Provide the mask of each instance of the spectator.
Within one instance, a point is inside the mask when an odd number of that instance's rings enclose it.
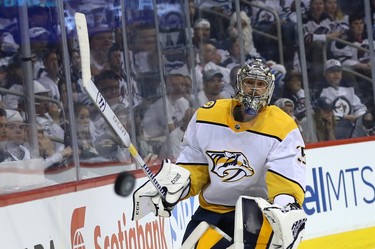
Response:
[[[145,25],[147,26],[139,26],[135,28],[134,40],[132,42],[131,46],[130,46],[133,53],[133,57],[132,60],[134,64],[133,66],[136,73],[142,73],[159,72],[159,58],[158,54],[157,43],[156,30],[154,26]]]
[[[202,18],[198,18],[194,23],[194,29],[193,44],[197,50],[198,49],[200,48],[202,43],[210,43],[214,45],[215,47],[220,48],[220,44],[219,43],[216,39],[212,38],[211,37],[211,24],[209,20]]]
[[[58,87],[60,69],[59,66],[59,60],[58,55],[55,51],[49,50],[48,50],[44,52],[43,57],[43,64],[45,68],[46,74],[38,80],[47,90],[50,90],[50,97],[51,97],[59,101],[61,100],[60,95],[60,93]]]
[[[24,75],[22,69],[22,63],[21,54],[17,53],[10,59],[9,64],[7,68],[6,83],[6,88],[7,88],[11,91],[20,92],[18,93],[23,93],[23,89]],[[5,105],[6,109],[12,109],[14,110],[18,108],[18,104],[19,102],[20,96],[15,95],[11,94],[5,94],[3,98],[3,101]]]
[[[331,47],[331,51],[334,57],[340,61],[342,65],[351,68],[356,71],[365,75],[371,77],[371,67],[370,62],[369,53],[352,46],[350,46],[340,42],[333,41]],[[356,13],[349,16],[349,30],[343,34],[340,38],[356,46],[368,49],[368,38],[365,30],[364,17],[360,14]]]
[[[241,68],[242,67],[238,65],[233,67],[232,68],[230,72],[230,84],[225,84],[221,92],[221,94],[223,97],[224,98],[231,98],[234,96],[235,96],[237,80],[237,74],[238,72]]]
[[[297,119],[298,120],[302,120],[302,118],[306,116],[305,95],[304,90],[302,87],[302,76],[300,72],[295,70],[292,70],[287,73],[285,77],[285,81],[284,88],[282,96],[285,98],[291,99],[293,102],[295,107],[294,111],[294,115]]]
[[[241,56],[240,41],[240,37],[237,35],[233,36],[230,36],[227,41],[228,49],[228,54],[225,59],[220,62],[220,65],[229,69],[231,69],[235,66],[237,66],[241,65]],[[244,57],[245,63],[249,63],[253,62],[256,58],[260,58],[261,57],[251,55],[251,54],[245,52]]]
[[[324,0],[324,9],[327,14],[336,25],[333,29],[334,30],[345,32],[349,29],[348,15],[344,14],[341,9],[339,5],[338,0]]]
[[[305,141],[305,143],[328,141],[336,140],[335,131],[336,122],[335,117],[333,113],[333,109],[334,107],[332,102],[329,98],[325,97],[321,97],[316,100],[314,105],[313,121],[312,126],[313,124],[313,133],[311,134],[308,128],[308,123],[307,119],[303,119],[300,123],[303,130],[302,134]]]
[[[221,59],[221,55],[218,53],[217,49],[213,44],[209,43],[203,43],[200,47],[199,53],[200,57],[200,62],[196,65],[195,69],[197,85],[199,91],[203,89],[202,75],[202,71],[204,70],[213,69],[219,70],[223,75],[223,80],[224,84],[229,84],[230,82],[229,73],[230,75],[230,69],[220,66]]]
[[[18,52],[19,48],[19,46],[15,41],[12,33],[10,32],[6,29],[1,29],[0,27],[0,58],[5,60],[13,55]]]
[[[260,55],[257,51],[254,45],[253,36],[252,34],[253,32],[250,19],[244,11],[240,11],[240,17],[242,34],[242,38],[244,42],[244,50],[245,54],[249,54],[255,57],[260,57]],[[239,37],[239,33],[237,23],[237,15],[235,11],[231,16],[229,26],[227,31],[230,37]]]
[[[34,81],[34,93],[36,97],[35,101],[36,119],[37,124],[43,129],[44,136],[48,137],[49,139],[53,140],[55,146],[55,152],[61,152],[65,147],[64,143],[65,133],[64,129],[60,125],[60,123],[56,123],[51,117],[48,113],[49,106],[50,102],[40,98],[37,98],[38,96],[43,98],[50,97],[51,90],[47,89],[41,84],[37,81]]]
[[[192,116],[193,116],[196,110],[195,108],[188,108],[185,112],[185,113],[180,123],[169,135],[169,140],[166,140],[163,144],[160,150],[159,157],[160,159],[164,159],[168,158],[169,159],[174,163],[181,151],[181,147],[180,146],[183,136]],[[170,142],[170,146],[168,146],[168,141]]]
[[[120,89],[119,82],[120,78],[116,73],[111,70],[105,70],[99,74],[94,77],[95,84],[107,102],[108,105],[114,110],[118,105],[124,105],[120,101]],[[94,137],[97,138],[102,135],[107,131],[112,132],[110,127],[109,127],[102,114],[98,111],[96,107],[90,105],[90,110],[91,116],[95,126]]]
[[[72,82],[76,82],[77,83],[77,87],[76,89],[78,94],[83,98],[86,94],[84,91],[82,81],[82,77],[81,60],[79,51],[77,49],[73,49],[70,54],[70,58],[71,66],[70,64],[71,80]]]
[[[92,123],[90,119],[90,110],[86,105],[78,103],[74,106],[76,122],[77,132],[77,140],[79,156],[81,160],[88,160],[92,158],[96,158],[100,156],[94,145],[94,138],[91,132],[90,125]]]
[[[369,111],[365,113],[362,118],[362,123],[365,134],[365,136],[374,136],[375,134],[375,130],[374,115]]]
[[[29,29],[30,44],[31,52],[34,58],[33,69],[33,76],[35,80],[37,80],[45,75],[46,73],[44,65],[43,58],[44,53],[47,49],[50,41],[49,42],[49,38],[50,32],[49,31],[42,27],[33,27]]]
[[[195,106],[194,105],[195,100],[195,96],[193,96],[192,87],[192,80],[189,74],[184,76],[185,80],[183,86],[184,90],[184,94],[183,95],[186,100],[188,100],[190,108],[191,107]]]
[[[7,128],[8,124],[6,116],[7,114],[5,109],[1,108],[0,109],[0,162],[7,161],[5,160],[10,160],[11,156],[5,149],[8,142],[7,133]]]
[[[211,23],[216,23],[212,28],[212,37],[218,40],[222,40],[225,39],[226,33],[225,29],[228,25],[228,19],[231,13],[232,7],[232,1],[204,0],[197,0],[196,2],[198,10],[200,15]],[[219,13],[222,15],[215,14]]]
[[[353,87],[347,87],[341,86],[342,76],[342,69],[341,64],[338,60],[334,59],[330,59],[325,63],[324,68],[325,71],[324,76],[329,86],[323,89],[320,96],[329,98],[333,102],[334,108],[334,115],[336,119],[335,136],[337,139],[348,138],[352,137],[353,133],[355,134],[354,128],[355,129],[359,127],[356,124],[358,119],[360,119],[363,114],[366,113],[367,109],[365,105],[361,101],[359,97],[355,93]]]
[[[342,65],[356,72],[371,78],[371,68],[370,55],[368,50],[369,48],[369,42],[365,28],[364,19],[363,15],[355,13],[349,16],[350,29],[340,37],[342,39],[348,42],[353,44],[355,46],[350,46],[345,44],[338,41],[334,41],[331,47],[331,51],[335,58],[341,61]],[[362,99],[365,104],[373,102],[372,88],[372,84],[368,84],[371,83],[361,77],[357,77],[354,75],[346,73],[345,75],[345,79],[350,79],[350,81],[355,83],[355,88],[356,92]],[[359,47],[363,49],[359,49]]]
[[[168,74],[166,77],[166,89],[167,93],[165,101],[166,101],[166,109],[167,113],[164,113],[163,102],[164,102],[163,98],[158,99],[158,100],[149,106],[145,113],[143,118],[144,134],[147,137],[152,138],[160,136],[166,135],[166,130],[165,132],[166,125],[168,125],[168,133],[175,129],[183,117],[185,110],[189,108],[189,104],[187,100],[183,97],[184,93],[184,89],[185,79],[184,75],[178,74]],[[166,117],[168,124],[167,124],[165,123]]]
[[[89,29],[90,56],[91,56],[90,60],[91,64],[91,72],[93,76],[95,76],[105,69],[105,64],[106,66],[108,56],[108,52],[114,41],[113,38],[112,32],[108,25],[103,25],[105,26],[100,26]]]
[[[209,69],[203,71],[203,77],[202,75],[203,83],[203,90],[201,90],[198,94],[199,107],[200,106],[202,106],[209,101],[216,101],[214,100],[225,98],[221,95],[221,91],[223,87],[223,80],[222,82],[223,75],[219,70],[215,69]]]
[[[38,137],[39,153],[40,157],[44,158],[44,167],[47,168],[52,166],[53,167],[66,166],[67,161],[71,156],[73,153],[72,147],[68,146],[64,148],[60,151],[56,151],[54,146],[55,144],[48,137],[44,136],[44,131],[40,126],[38,129]]]
[[[274,104],[277,106],[290,116],[295,120],[296,120],[295,116],[294,115],[294,104],[292,100],[287,98],[281,98],[277,100],[276,100]]]
[[[303,23],[305,46],[306,44],[306,59],[309,64],[309,81],[313,87],[313,85],[320,81],[320,77],[323,73],[323,47],[325,42],[331,38],[337,38],[344,32],[335,30],[331,29],[336,25],[324,11],[324,4],[323,0],[311,0],[309,9],[302,18]]]
[[[18,111],[6,109],[7,117],[7,134],[8,142],[5,149],[11,156],[8,161],[15,161],[31,159],[31,153],[25,144],[26,134],[27,125]]]
[[[285,98],[278,98],[280,99],[276,100],[274,104],[284,111],[286,113],[293,118],[296,123],[297,124],[300,131],[302,134],[302,128],[300,124],[300,122],[294,115],[294,110],[295,108],[294,103],[291,99]]]
[[[142,100],[142,98],[139,92],[138,87],[135,81],[131,77],[131,88],[132,96],[130,96],[129,91],[130,90],[127,81],[126,74],[124,70],[123,56],[122,52],[120,48],[116,43],[110,49],[108,53],[108,69],[114,72],[119,76],[120,82],[120,101],[127,107],[132,106],[132,107],[136,106],[140,104]],[[132,103],[130,103],[130,97],[132,97]]]

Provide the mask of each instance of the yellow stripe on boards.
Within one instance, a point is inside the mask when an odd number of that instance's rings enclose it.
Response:
[[[298,249],[315,249],[319,248],[330,249],[375,249],[375,227],[368,228],[362,229],[331,235],[322,237],[309,240],[302,241]]]

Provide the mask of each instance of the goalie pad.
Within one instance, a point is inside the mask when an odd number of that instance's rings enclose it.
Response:
[[[185,241],[182,245],[180,249],[205,249],[212,248],[210,249],[219,248],[227,248],[231,243],[232,238],[226,234],[221,230],[215,226],[211,225],[204,221],[202,221],[194,230]]]
[[[235,226],[234,244],[230,248],[240,249],[241,248],[259,248],[282,249],[296,249],[302,239],[306,220],[306,215],[303,210],[293,204],[289,204],[284,207],[276,204],[271,204],[264,199],[244,196],[241,196],[236,203]]]
[[[187,170],[170,162],[170,160],[164,160],[162,164],[161,168],[155,177],[157,181],[166,191],[165,197],[161,196],[150,180],[136,190],[133,195],[133,211],[132,220],[138,220],[142,218],[146,215],[151,212],[155,214],[155,216],[170,217],[173,208],[183,195],[185,190],[188,191],[190,184],[190,172]]]

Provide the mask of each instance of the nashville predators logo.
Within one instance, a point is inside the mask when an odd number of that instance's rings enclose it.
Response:
[[[207,154],[211,159],[213,163],[213,167],[211,171],[223,179],[223,182],[235,182],[240,180],[246,177],[250,177],[254,174],[254,170],[249,164],[248,160],[243,153],[239,152],[217,151],[206,151]]]

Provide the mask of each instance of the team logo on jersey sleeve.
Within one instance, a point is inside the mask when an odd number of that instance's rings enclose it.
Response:
[[[246,177],[250,177],[254,174],[254,170],[249,164],[248,160],[243,153],[239,152],[217,151],[206,151],[207,154],[211,159],[213,163],[213,167],[211,171],[217,175],[221,178],[223,182],[235,182],[240,180]]]
[[[216,102],[217,101],[210,101],[206,103],[201,107],[207,109],[208,109],[214,106]]]

